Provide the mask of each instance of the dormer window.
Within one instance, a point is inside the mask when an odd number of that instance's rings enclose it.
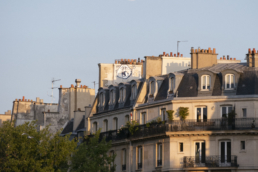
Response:
[[[152,95],[153,97],[155,90],[155,82],[153,80],[150,84],[150,95]]]
[[[126,89],[124,88],[120,88],[119,93],[120,99],[119,97],[119,102],[124,102],[125,101],[126,93]]]
[[[210,75],[202,75],[201,80],[201,84],[202,88],[201,86],[202,91],[209,91],[210,89],[211,82],[211,78]]]
[[[137,88],[135,84],[132,86],[132,98],[133,100],[136,99],[137,93]]]
[[[99,103],[100,101],[100,105],[101,107],[104,103],[104,93],[102,93],[104,92],[100,93],[99,99],[100,99]]]
[[[225,88],[226,90],[230,90],[235,88],[235,75],[233,74],[226,74],[225,77]]]
[[[116,95],[116,88],[112,86],[109,90],[109,110],[113,110],[115,106],[116,102],[116,98],[117,100]]]
[[[100,112],[104,110],[105,102],[105,92],[103,89],[101,92],[100,90],[99,97],[98,110]]]
[[[170,78],[169,79],[169,94],[173,94],[174,92],[173,93],[175,86],[175,79],[176,78],[172,77]]]
[[[115,102],[115,90],[111,90],[110,93],[110,99],[109,104],[114,104]]]

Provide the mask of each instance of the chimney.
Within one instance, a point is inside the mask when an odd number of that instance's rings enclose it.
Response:
[[[25,97],[24,95],[22,101],[25,101]]]
[[[80,87],[81,79],[76,79],[75,82],[77,87],[79,88]]]
[[[251,51],[250,47],[248,50],[248,54],[246,54],[247,63],[249,67],[258,67],[258,51],[257,53],[255,48],[253,48],[253,51]]]
[[[213,52],[209,46],[209,48],[204,50],[204,49],[201,50],[200,48],[196,49],[195,50],[192,46],[191,48],[191,68],[193,69],[197,69],[212,66],[215,64],[217,64],[217,57],[216,50],[217,49],[213,48]]]
[[[170,57],[173,57],[173,53],[171,51],[170,53]]]
[[[229,55],[227,55],[227,60],[229,60]]]
[[[166,52],[163,52],[163,56],[165,56]]]

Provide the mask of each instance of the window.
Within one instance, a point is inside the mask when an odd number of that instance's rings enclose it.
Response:
[[[226,74],[225,77],[225,89],[228,90],[236,88],[235,87],[235,75],[233,74]]]
[[[114,104],[115,102],[115,90],[111,90],[110,93],[110,104]]]
[[[138,169],[142,169],[142,156],[143,158],[142,153],[142,148],[140,145],[138,148]]]
[[[173,94],[173,92],[175,85],[175,81],[174,77],[171,77],[169,80],[169,88],[170,92],[168,93]]]
[[[135,84],[132,86],[132,99],[136,99],[137,92],[137,88]]]
[[[143,124],[141,125],[146,124],[146,113],[144,111],[142,114],[141,112],[141,116],[140,123]]]
[[[111,172],[112,172],[116,171],[114,169],[114,162],[115,161],[111,162],[110,169]],[[115,154],[113,150],[111,152],[110,150],[110,155],[112,158]]]
[[[219,163],[223,163],[227,164],[231,163],[231,142],[229,141],[221,141],[220,144],[220,157],[221,155],[220,160],[221,162]]]
[[[107,132],[108,130],[108,120],[104,120],[104,127],[103,125],[104,129],[104,132]]]
[[[129,120],[129,115],[126,115],[125,118],[125,126]]]
[[[153,95],[154,95],[155,87],[155,82],[153,80],[150,85],[150,94]]]
[[[104,102],[104,93],[102,93],[104,92],[100,93],[99,100],[100,98],[99,103],[100,101],[100,106],[103,106]]]
[[[113,129],[116,130],[118,129],[118,120],[119,119],[115,118],[113,120]]]
[[[97,132],[97,122],[94,122],[93,125],[93,133]]]
[[[243,117],[246,118],[247,116],[247,109],[245,108],[242,109]]]
[[[157,145],[158,149],[157,160],[157,166],[162,166],[162,144],[161,143]]]
[[[126,89],[125,88],[121,88],[119,91],[120,97],[120,102],[124,102],[125,100],[125,96],[126,92],[125,94]]]
[[[222,112],[221,110],[222,117],[227,117],[227,114],[231,112],[233,110],[232,106],[222,106]]]
[[[202,90],[206,91],[210,90],[211,77],[208,75],[203,75],[201,78],[201,84],[202,88],[201,86]]]
[[[123,171],[126,170],[126,149],[123,149],[122,152],[122,169]]]
[[[205,163],[205,142],[203,141],[197,141],[199,142],[195,142],[195,159],[197,163]]]
[[[207,107],[199,107],[197,108],[196,109],[196,116],[197,122],[206,122],[207,120]]]
[[[181,141],[179,144],[179,152],[183,152],[183,143]]]
[[[161,112],[162,120],[165,121],[166,119],[166,109],[164,107],[162,110],[161,108]]]
[[[245,150],[245,141],[241,141],[241,150]]]

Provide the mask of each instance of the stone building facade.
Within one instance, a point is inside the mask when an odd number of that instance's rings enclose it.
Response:
[[[23,99],[15,100],[13,103],[12,119],[16,121],[15,126],[20,125],[26,122],[29,122],[36,119],[40,129],[50,124],[50,131],[53,133],[66,126],[70,120],[74,118],[74,114],[84,112],[86,106],[91,106],[95,98],[95,90],[87,87],[87,86],[80,85],[81,81],[80,79],[75,79],[76,85],[71,84],[71,87],[67,88],[63,88],[61,84],[59,91],[59,101],[57,104],[51,103],[44,103],[42,99],[38,98],[34,101],[29,99],[28,100],[23,97]]]
[[[146,56],[143,64],[145,77],[117,84],[112,84],[107,87],[100,87],[89,114],[72,128],[79,128],[72,131],[79,136],[83,135],[83,131],[90,135],[101,129],[101,137],[112,141],[112,148],[109,152],[117,155],[115,161],[116,171],[135,172],[196,172],[213,172],[217,171],[224,172],[249,172],[258,171],[257,159],[258,155],[258,84],[258,66],[256,62],[258,57],[258,51],[249,49],[247,55],[247,62],[243,63],[229,56],[218,59],[216,49],[191,49],[190,66],[186,69],[165,73],[161,57]],[[124,127],[127,121],[133,120],[139,122],[138,130],[132,134]],[[184,121],[180,116],[185,109],[189,114]],[[167,113],[170,110],[174,111],[173,120],[169,119]],[[81,126],[85,129],[80,130]]]

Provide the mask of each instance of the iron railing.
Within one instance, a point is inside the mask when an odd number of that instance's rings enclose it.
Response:
[[[215,119],[197,120],[187,120],[184,121],[180,120],[176,120],[168,122],[168,126],[167,131],[174,131],[172,132],[181,131],[198,131],[223,130],[241,130],[254,129],[258,129],[258,119],[256,118],[223,118],[219,119]]]
[[[126,169],[126,165],[122,165],[122,171],[125,171]]]
[[[142,169],[142,163],[138,163],[138,169]]]
[[[194,119],[184,120],[185,121],[179,120],[167,121],[163,123],[148,124],[135,126],[135,131],[132,135],[127,127],[119,130],[113,130],[105,132],[100,133],[100,141],[104,138],[108,141],[117,141],[125,139],[136,139],[148,137],[152,137],[161,136],[166,134],[166,132],[191,131],[210,131],[233,130],[258,130],[258,118],[239,118],[227,119],[222,118],[220,119],[214,119],[198,120]],[[93,134],[88,136],[93,137]]]
[[[183,167],[185,168],[202,167],[236,167],[240,166],[237,163],[237,156],[234,155],[228,156],[223,157],[225,156],[213,155],[215,156],[207,156],[203,157],[195,156],[185,156],[183,159]]]
[[[157,166],[162,166],[162,160],[157,160]]]

